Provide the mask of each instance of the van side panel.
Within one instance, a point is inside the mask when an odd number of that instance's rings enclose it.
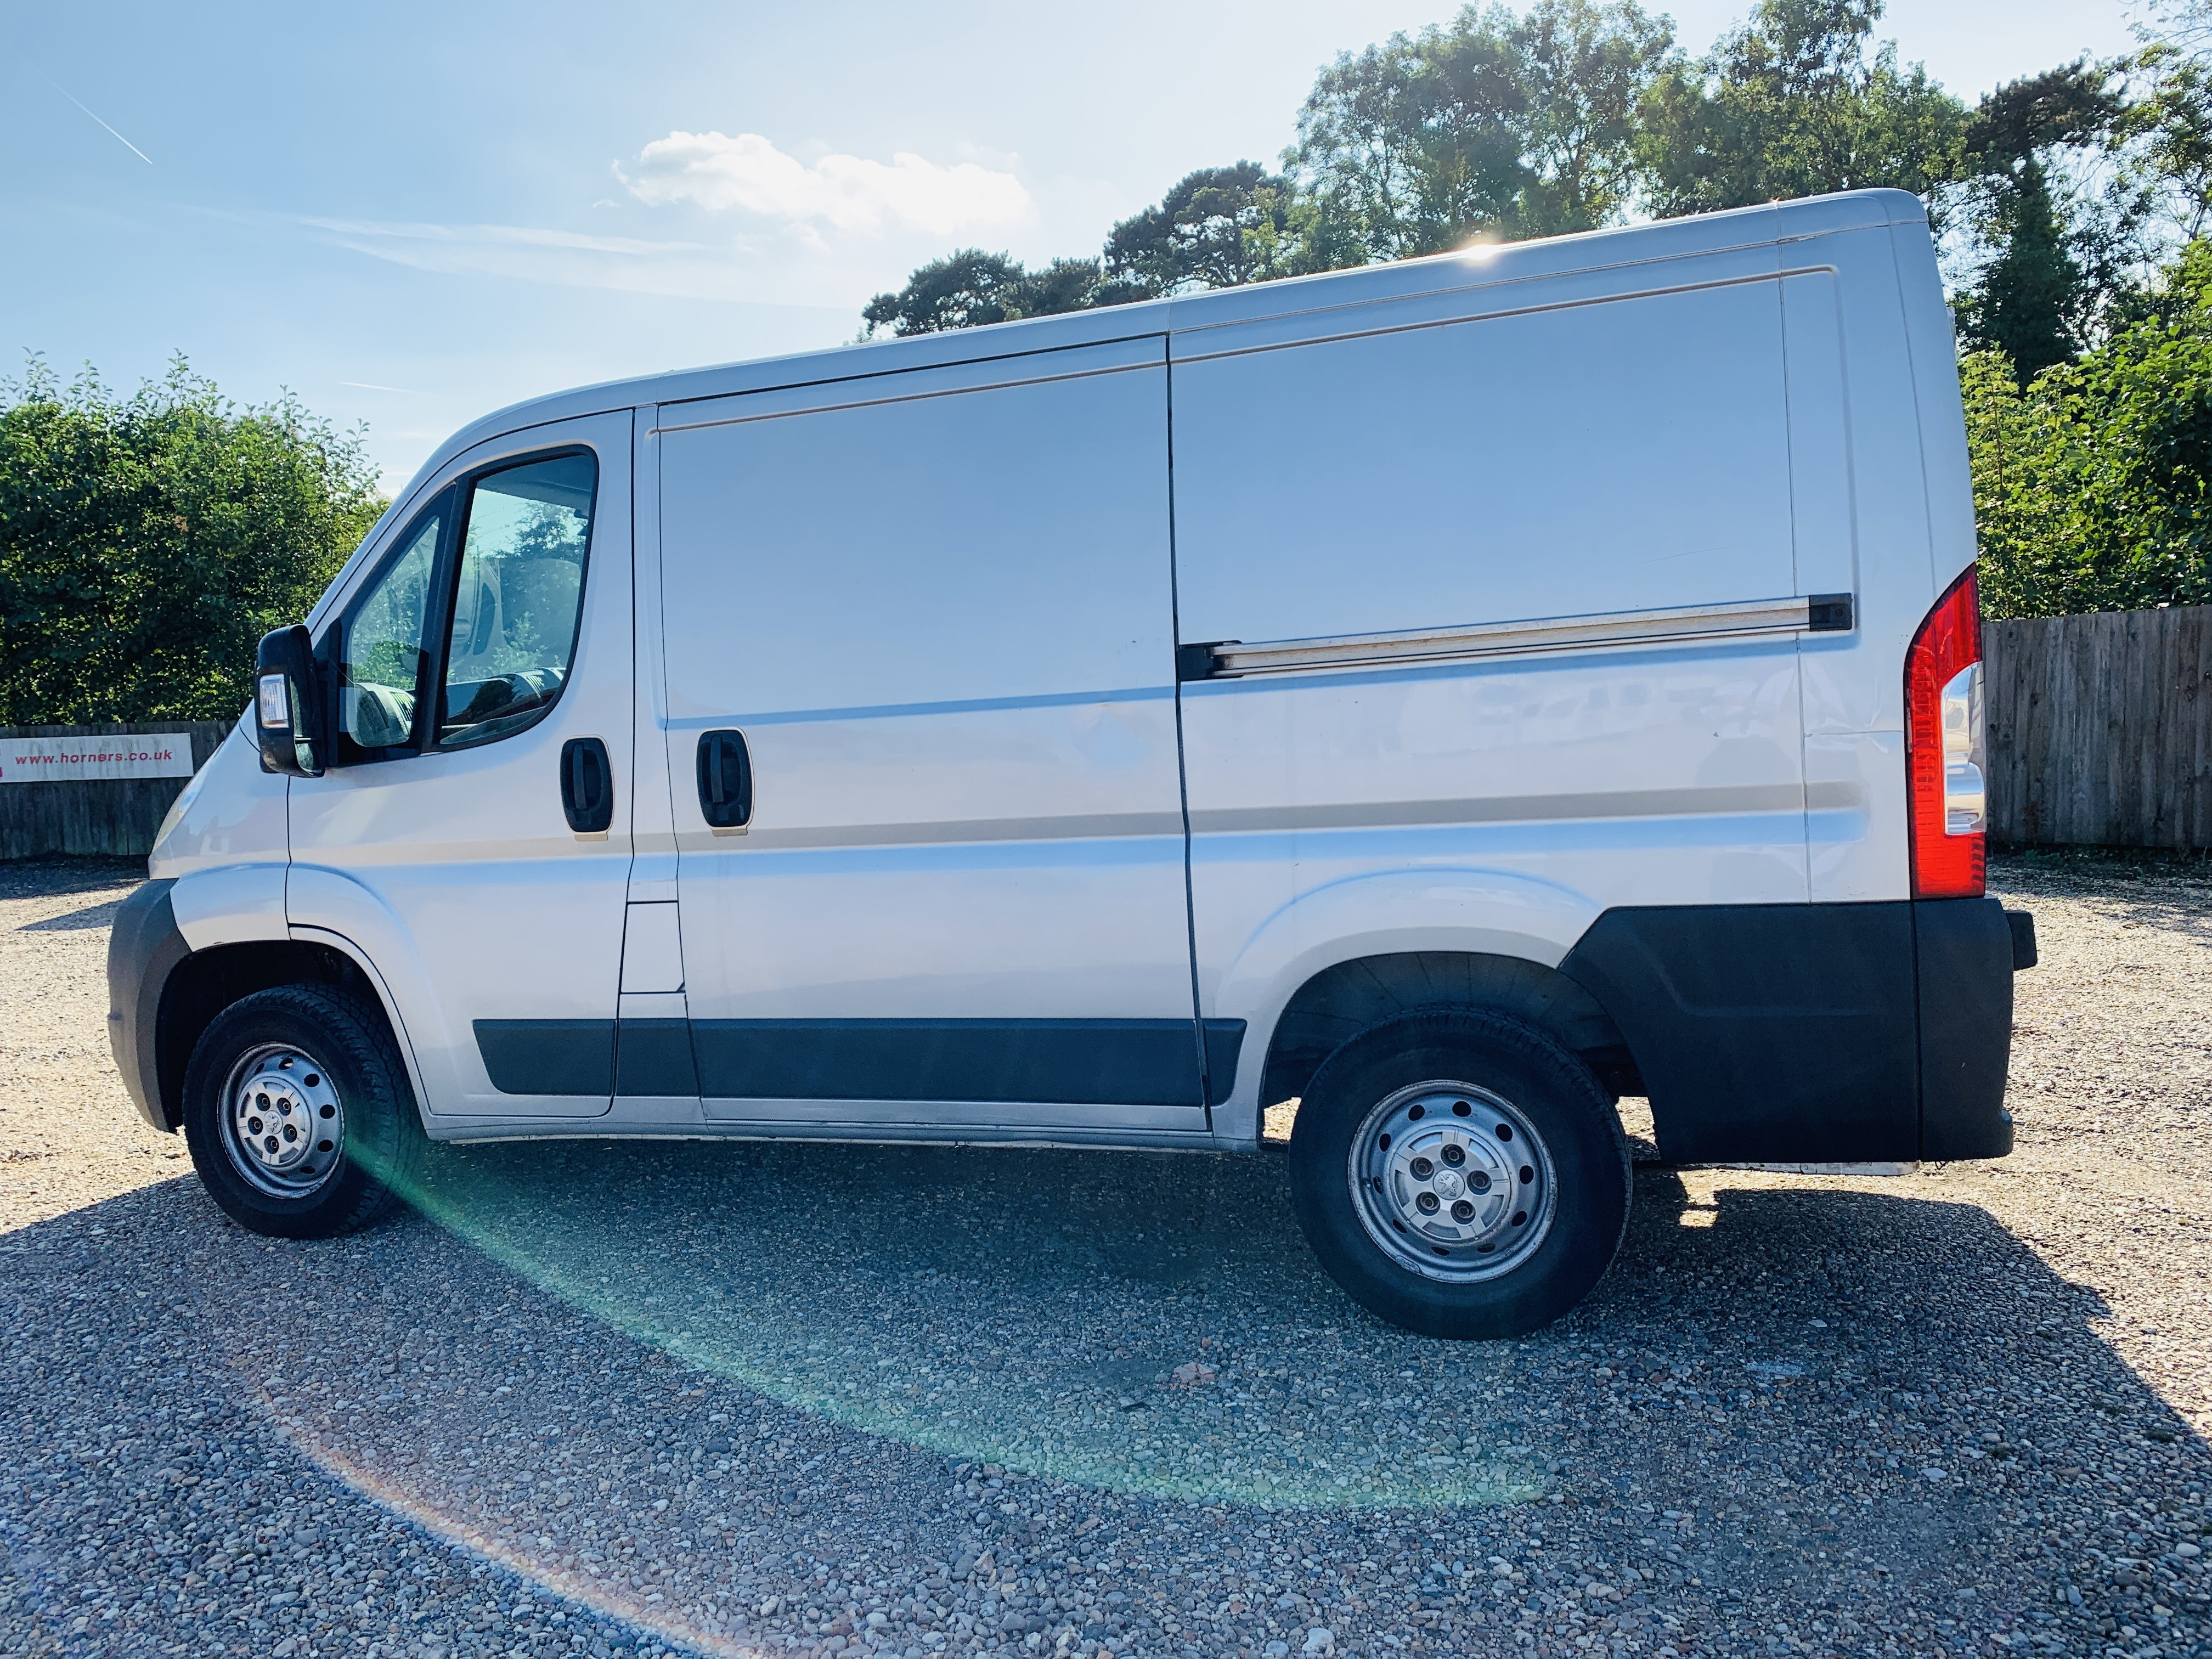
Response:
[[[1893,225],[1888,237],[1895,264],[1917,406],[1926,497],[1931,593],[1942,593],[1975,558],[1977,548],[1971,473],[1953,315],[1945,298],[1933,246],[1922,225]]]
[[[1773,246],[1670,264],[1662,275],[1639,267],[1603,273],[1624,297],[1593,295],[1590,276],[1461,299],[1504,313],[1238,356],[1234,329],[1176,341],[1174,377],[1178,587],[1182,640],[1273,641],[1770,599],[1801,592],[1800,541],[1810,574],[1849,590],[1849,532],[1830,518],[1842,493],[1843,441],[1833,417],[1794,473],[1784,297]],[[1808,896],[1798,644],[1788,635],[1578,648],[1434,664],[1201,679],[1183,687],[1200,1007],[1265,1029],[1287,985],[1260,997],[1238,962],[1320,894],[1386,871],[1432,872],[1437,886],[1504,893],[1526,882],[1560,893],[1563,915],[1632,904],[1802,903]],[[1524,920],[1439,896],[1430,914],[1464,923],[1466,951],[1488,951]],[[1813,518],[1798,538],[1791,499],[1799,474]],[[1305,478],[1265,457],[1309,456]]]
[[[250,708],[182,791],[163,820],[147,865],[155,879],[175,879],[204,872],[263,866],[281,872],[289,859],[286,777],[264,770]],[[282,890],[274,912],[281,929]]]
[[[661,410],[660,500],[668,713],[688,1000],[707,1115],[723,1122],[1106,1123],[1205,1132],[1205,1103],[1192,998],[1175,715],[1164,345],[1158,338],[787,395]],[[702,732],[736,728],[750,753],[754,808],[742,836],[714,833],[691,782]],[[882,1066],[902,1046],[926,1064]]]
[[[1816,901],[1888,901],[1909,897],[1903,695],[1905,652],[1938,592],[1931,575],[1925,434],[1899,283],[1898,246],[1917,237],[1928,279],[1934,281],[1934,255],[1923,225],[1842,232],[1806,243],[1802,258],[1832,269],[1844,375],[1856,561],[1856,626],[1851,633],[1808,637],[1802,641],[1810,896]]]
[[[1279,641],[1774,597],[1794,591],[1781,298],[1770,248],[1758,258],[1699,262],[1707,286],[1601,303],[1543,304],[1545,290],[1511,296],[1534,308],[1448,324],[1395,328],[1388,308],[1361,321],[1382,332],[1236,355],[1240,330],[1176,341],[1175,379],[1178,604],[1184,640]]]

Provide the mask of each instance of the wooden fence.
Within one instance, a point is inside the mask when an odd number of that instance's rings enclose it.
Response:
[[[2079,844],[2192,849],[2212,848],[2212,606],[1984,623],[1992,839],[2014,844]]]
[[[0,860],[56,854],[143,856],[150,851],[161,819],[188,780],[179,777],[0,783]],[[0,728],[0,738],[128,735],[190,734],[195,771],[212,757],[235,720],[156,722],[95,726],[33,726]]]

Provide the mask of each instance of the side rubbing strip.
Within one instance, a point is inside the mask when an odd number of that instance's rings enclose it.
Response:
[[[1207,1105],[1217,1106],[1226,1101],[1233,1091],[1242,1042],[1247,1025],[1243,1020],[1208,1019],[1203,1023],[1206,1067]]]
[[[703,1096],[712,1098],[939,1101],[1183,1106],[1218,1105],[1232,1091],[1246,1024],[1237,1020],[1204,1021],[1205,1086],[1189,1020],[630,1020],[617,1022],[583,1020],[480,1020],[473,1023],[477,1041],[494,1086],[506,1094]]]
[[[1852,595],[1828,594],[1716,605],[1260,643],[1230,641],[1178,647],[1177,669],[1179,680],[1242,677],[1333,667],[1352,668],[1610,646],[1646,645],[1696,639],[1849,630],[1853,625]]]
[[[472,1023],[479,1050],[494,1087],[503,1093],[532,1095],[607,1096],[612,1092],[615,1052],[614,1020],[478,1020]]]
[[[938,1101],[1200,1106],[1203,1093],[1192,1022],[1187,1019],[857,1020],[697,1020],[691,1023],[701,1093],[708,1098]],[[1206,1027],[1208,1076],[1216,1101],[1227,1097],[1243,1022],[1208,1021]]]
[[[622,1019],[618,1028],[616,1094],[627,1097],[690,1097],[698,1094],[688,1021],[681,1018]]]

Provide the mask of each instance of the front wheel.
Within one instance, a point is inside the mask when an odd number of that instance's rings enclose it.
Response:
[[[1580,1302],[1611,1263],[1626,1227],[1631,1179],[1627,1145],[1610,1103],[1584,1065],[1548,1036],[1513,1018],[1474,1010],[1431,1009],[1397,1018],[1350,1039],[1316,1072],[1294,1121],[1289,1158],[1293,1208],[1322,1264],[1353,1298],[1385,1320],[1426,1335],[1459,1339],[1517,1336],[1551,1322]]]
[[[369,1224],[391,1209],[417,1177],[424,1139],[400,1055],[376,1012],[349,993],[320,985],[295,985],[260,992],[233,1004],[213,1020],[194,1048],[184,1083],[184,1128],[196,1169],[210,1196],[235,1221],[259,1234],[293,1238],[325,1238]]]

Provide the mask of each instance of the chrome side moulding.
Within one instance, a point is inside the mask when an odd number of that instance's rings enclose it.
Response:
[[[1217,641],[1178,647],[1178,676],[1184,680],[1235,678],[1309,670],[1424,663],[1590,647],[1644,645],[1685,640],[1794,633],[1849,631],[1854,625],[1853,595],[1846,593],[1808,596],[1270,642]]]

